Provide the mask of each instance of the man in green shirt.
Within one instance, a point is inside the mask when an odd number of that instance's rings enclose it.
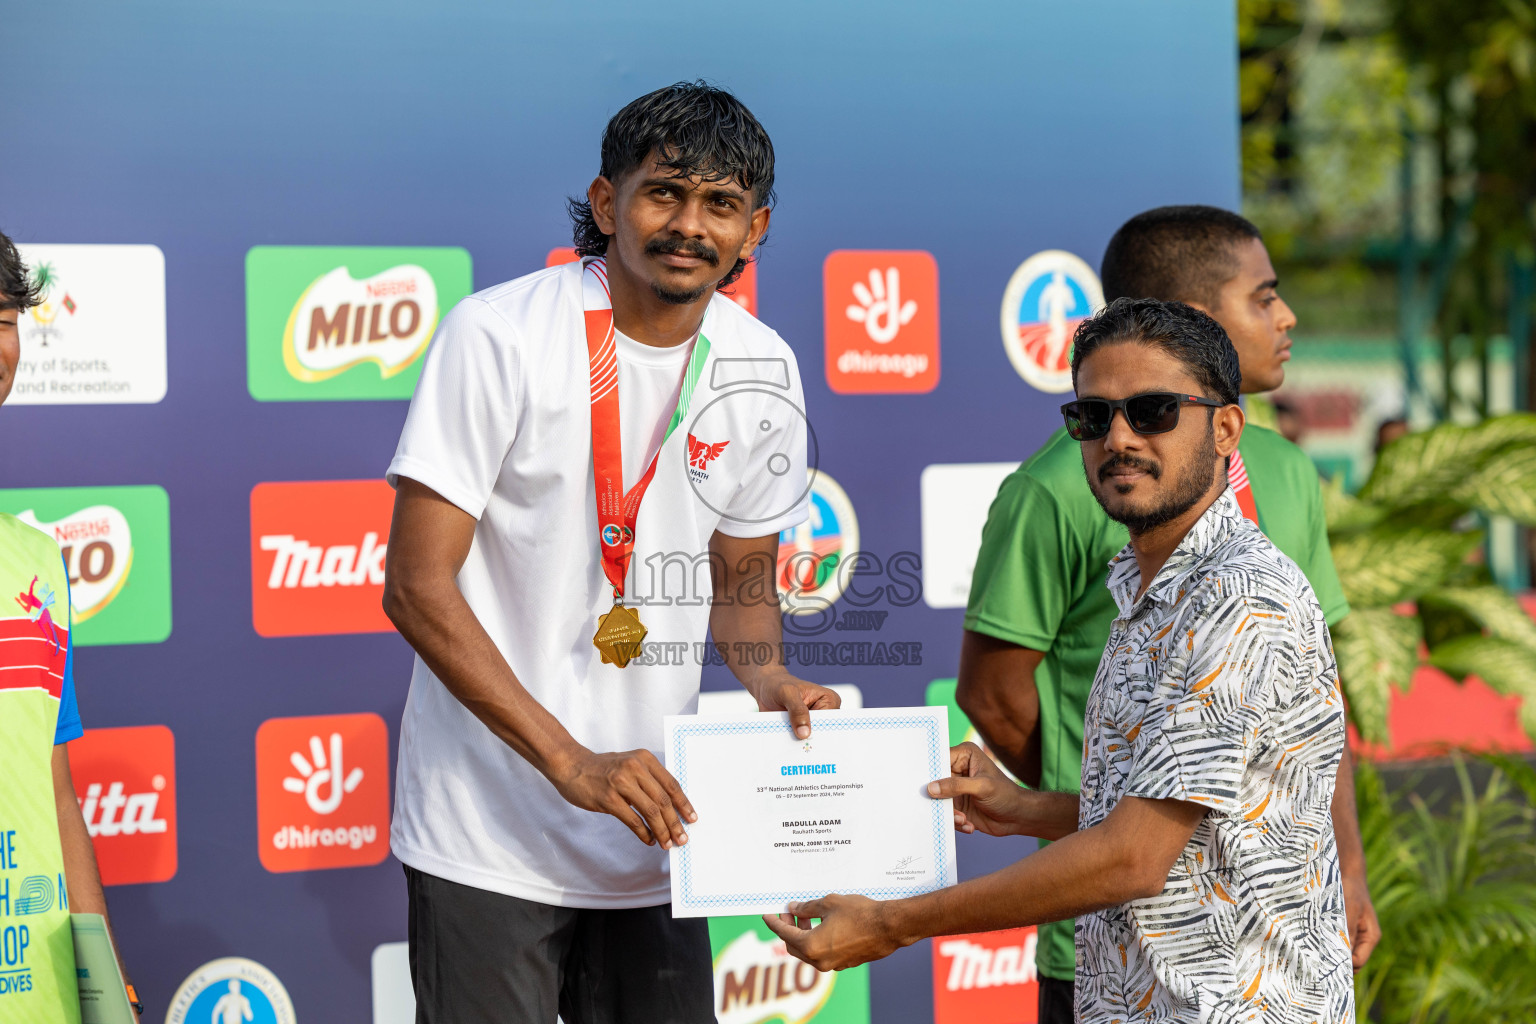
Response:
[[[1072,792],[1079,790],[1085,703],[1117,610],[1105,581],[1109,563],[1129,541],[1126,528],[1103,513],[1085,478],[1080,445],[1060,429],[1003,482],[989,512],[970,592],[960,659],[957,700],[996,757],[1023,782],[1044,790]],[[1123,296],[1182,301],[1209,314],[1227,331],[1239,355],[1243,393],[1266,393],[1282,384],[1296,318],[1277,292],[1277,278],[1257,227],[1235,213],[1203,205],[1154,208],[1131,219],[1111,239],[1100,270],[1106,302]],[[1275,432],[1249,424],[1231,461],[1228,477],[1240,508],[1308,577],[1331,628],[1349,612],[1328,547],[1318,474],[1307,455]],[[1354,964],[1359,970],[1380,936],[1366,884],[1364,859],[1355,812],[1352,768],[1347,748],[1340,766],[1333,807]],[[1041,1024],[1073,1021],[1074,923],[1069,920],[1041,926],[1037,955]]]

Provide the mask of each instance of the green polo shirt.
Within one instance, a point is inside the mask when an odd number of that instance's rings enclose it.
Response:
[[[1039,695],[1043,790],[1073,792],[1079,789],[1085,704],[1117,610],[1106,584],[1108,562],[1129,542],[1126,528],[1106,516],[1089,489],[1078,444],[1062,428],[1003,482],[988,512],[963,625],[968,629],[1046,653],[1034,675]],[[1319,477],[1308,455],[1273,431],[1249,424],[1239,443],[1263,531],[1307,576],[1331,627],[1349,612],[1328,546]],[[1041,926],[1036,966],[1042,976],[1069,981],[1075,974],[1072,920]]]

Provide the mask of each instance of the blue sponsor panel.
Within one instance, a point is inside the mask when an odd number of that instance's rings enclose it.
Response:
[[[175,734],[177,842],[174,877],[108,889],[117,934],[150,1019],[282,1021],[286,1001],[303,1021],[369,1020],[371,951],[405,937],[405,889],[398,862],[274,873],[262,867],[254,736],[268,719],[372,714],[387,723],[391,773],[413,656],[395,632],[265,636],[252,629],[254,584],[285,600],[252,566],[273,564],[252,530],[252,490],[263,481],[355,481],[382,477],[407,414],[404,399],[256,401],[248,381],[246,257],[257,246],[462,249],[478,289],[542,268],[549,249],[570,244],[565,202],[593,179],[605,120],[636,95],[680,79],[706,78],[738,93],[775,141],[779,201],[756,277],[756,313],[794,349],[813,443],[812,521],[778,538],[795,671],[819,683],[857,685],[869,707],[922,705],[929,680],[954,675],[963,610],[924,602],[920,478],[925,465],[1017,463],[1057,427],[1063,334],[1098,301],[1095,271],[1107,238],[1132,213],[1167,202],[1239,203],[1235,22],[1232,4],[1195,0],[1153,6],[1128,0],[1030,5],[986,0],[956,10],[908,1],[787,2],[699,22],[609,0],[568,8],[462,0],[456,4],[121,4],[23,4],[6,12],[14,108],[36,112],[8,160],[0,228],[26,245],[153,245],[164,256],[165,378],[133,400],[0,408],[7,488],[156,486],[170,505],[175,630],[159,644],[104,643],[75,653],[79,704],[87,729],[161,723]],[[824,262],[837,250],[926,252],[938,267],[942,376],[929,392],[836,394],[826,381]],[[868,970],[871,1019],[902,1024],[932,1019],[932,952],[919,943]],[[317,563],[378,529],[316,512],[316,532],[284,541]],[[1028,844],[960,837],[962,878],[1011,862]],[[405,281],[365,282],[395,261],[351,275],[371,306],[419,299]],[[707,647],[689,643],[676,656],[703,661],[706,690],[740,688]],[[84,327],[50,336],[47,359],[80,361]],[[412,326],[392,305],[363,325],[365,338]],[[13,912],[45,897],[14,882],[6,928],[36,920]],[[745,386],[781,391],[780,369],[738,368]],[[718,435],[699,433],[690,468],[708,475]],[[214,957],[256,962],[216,977],[204,969]],[[963,593],[968,563],[942,575],[950,594]],[[126,324],[70,291],[83,315]],[[104,377],[135,370],[93,350]],[[884,358],[888,345],[871,333],[859,347]],[[934,555],[964,560],[961,539]],[[143,347],[158,359],[159,327]]]

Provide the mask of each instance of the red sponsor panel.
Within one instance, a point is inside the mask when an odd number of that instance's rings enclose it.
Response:
[[[1035,1024],[1038,1018],[1038,984],[1035,960],[1037,935],[1035,927],[939,937],[932,939],[933,960],[934,1024]]]
[[[748,263],[739,279],[727,287],[720,289],[720,294],[735,301],[753,316],[757,316],[757,265],[755,260]],[[546,268],[574,262],[580,258],[573,247],[557,247],[547,252],[545,264]]]
[[[250,493],[253,624],[259,634],[267,637],[382,632],[394,630],[382,609],[385,555],[394,497],[392,489],[382,480],[260,483]]]
[[[841,250],[830,253],[824,264],[825,373],[831,390],[840,393],[927,393],[936,387],[940,373],[938,269],[933,256],[925,251],[867,251]]]
[[[377,714],[356,714],[270,719],[261,724],[256,735],[256,767],[259,858],[272,873],[372,865],[383,860],[389,849],[388,740],[386,725]]]
[[[159,725],[137,727],[90,729],[67,746],[72,781],[93,846],[103,884],[113,885],[168,881],[177,873],[177,845],[176,786],[174,736],[169,728]]]

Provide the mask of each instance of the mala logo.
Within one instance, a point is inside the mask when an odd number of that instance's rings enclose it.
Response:
[[[69,589],[67,597],[62,586],[56,586],[51,607],[41,584],[32,593],[14,595],[25,605],[35,602],[27,611],[36,620],[45,612],[59,632],[71,630],[71,641],[80,645],[159,643],[167,638],[171,629],[169,502],[165,490],[155,486],[126,486],[12,490],[0,490],[0,508],[56,540],[68,573]]]
[[[378,714],[361,714],[274,719],[262,723],[256,737],[259,856],[268,871],[278,872],[372,865],[384,860],[388,845],[387,729]]]
[[[1038,981],[1035,960],[1038,937],[1034,927],[934,939],[933,948],[934,1024],[1031,1024],[1037,1019]]]
[[[701,483],[708,479],[707,468],[711,462],[720,456],[730,442],[728,440],[713,443],[701,442],[690,432],[687,436],[688,458],[690,475],[695,483]]]
[[[251,492],[251,548],[253,625],[261,636],[283,636],[383,632],[394,629],[381,608],[393,492],[382,480],[260,483]]]
[[[67,751],[78,802],[97,857],[103,882],[109,885],[167,881],[177,873],[176,782],[174,736],[166,726],[151,726],[86,730],[81,738],[69,744]]]
[[[1004,292],[1001,314],[1001,328],[1005,350],[1016,371],[1031,385],[1046,393],[1062,393],[1072,389],[1070,359],[1072,334],[1080,322],[1104,304],[1099,278],[1081,258],[1063,250],[1047,250],[1028,257],[1014,272]]]
[[[468,252],[455,248],[366,248],[260,246],[250,249],[246,258],[248,387],[253,397],[263,401],[409,398],[420,372],[421,362],[442,312],[470,292],[472,276]]]

